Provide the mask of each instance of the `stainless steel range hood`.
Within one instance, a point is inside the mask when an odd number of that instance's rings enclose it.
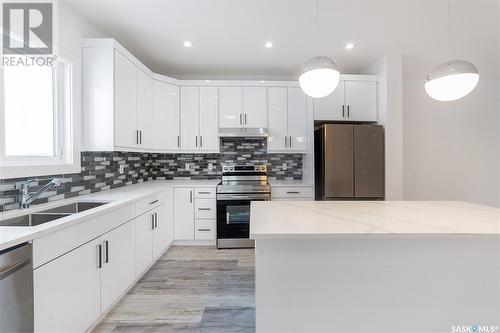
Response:
[[[268,133],[267,128],[219,128],[219,136],[222,137],[267,137]]]

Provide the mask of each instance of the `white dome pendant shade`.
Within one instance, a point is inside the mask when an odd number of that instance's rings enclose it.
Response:
[[[453,101],[461,98],[469,94],[476,86],[479,80],[479,73],[477,69],[472,63],[461,60],[455,60],[451,61],[448,61],[438,66],[431,71],[426,78],[425,89],[427,93],[430,97],[439,101]]]
[[[310,59],[305,63],[302,71],[299,77],[299,83],[301,88],[305,94],[313,98],[322,98],[328,96],[337,88],[340,78],[340,74],[334,61],[326,56],[317,56]]]

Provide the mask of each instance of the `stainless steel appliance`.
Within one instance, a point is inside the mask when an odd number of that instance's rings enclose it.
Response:
[[[251,201],[266,201],[271,199],[271,189],[268,183],[267,168],[265,165],[252,166],[228,166],[226,165],[222,167],[222,181],[217,187],[217,248],[243,248],[254,247],[254,241],[249,239],[250,221],[250,205]]]
[[[33,332],[34,327],[33,320],[34,316],[33,297],[33,274],[31,244],[26,243],[1,251],[0,252],[0,332]]]
[[[385,172],[384,167],[384,129],[382,125],[330,124],[324,124],[315,130],[315,184],[316,200],[355,199],[384,199]]]

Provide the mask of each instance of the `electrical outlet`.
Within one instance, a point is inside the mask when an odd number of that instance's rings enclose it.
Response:
[[[123,174],[125,170],[125,166],[124,164],[120,164],[119,167],[119,173],[122,174]]]
[[[188,171],[190,170],[190,164],[189,163],[185,163],[185,170]]]
[[[282,170],[285,171],[287,170],[287,165],[288,164],[284,163],[282,165]]]
[[[213,163],[208,163],[208,171],[212,171],[213,169]]]

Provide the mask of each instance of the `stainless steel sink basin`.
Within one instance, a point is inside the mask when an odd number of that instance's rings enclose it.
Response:
[[[75,202],[77,203],[73,203],[57,207],[47,210],[39,212],[40,213],[56,213],[71,214],[78,213],[84,211],[101,206],[107,203],[103,202]]]
[[[24,215],[5,220],[0,221],[0,226],[35,226],[52,221],[77,213],[101,206],[108,202],[77,202],[75,203],[69,204],[34,213]]]

